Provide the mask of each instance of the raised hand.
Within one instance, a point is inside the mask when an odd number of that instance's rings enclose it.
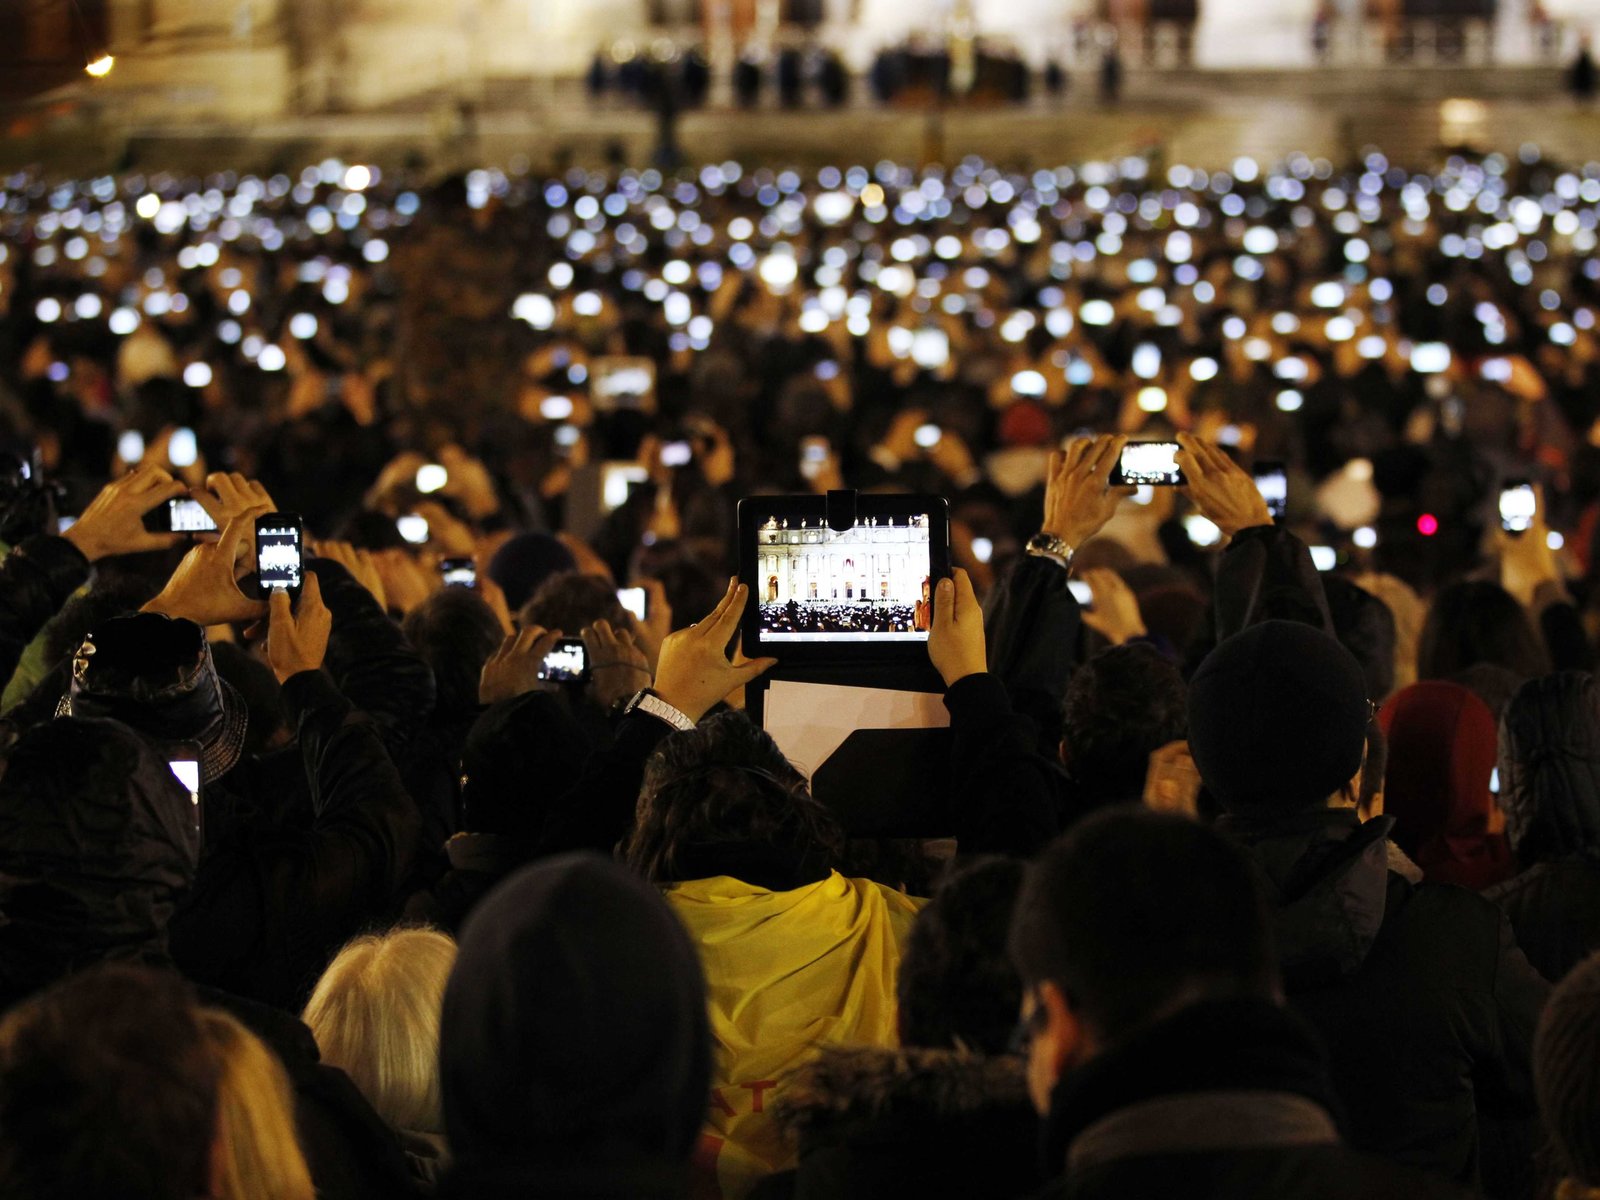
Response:
[[[928,645],[930,659],[948,687],[965,677],[987,671],[986,648],[983,624],[983,614],[966,571],[956,567],[951,578],[940,579],[936,589],[932,626]]]
[[[538,676],[545,658],[563,635],[561,630],[546,630],[538,626],[530,626],[507,637],[486,662],[480,677],[479,700],[481,704],[492,704],[541,689],[545,683]]]
[[[747,660],[740,653],[730,660],[725,649],[735,633],[749,597],[747,587],[731,578],[725,595],[710,615],[688,628],[670,634],[662,643],[654,688],[661,698],[696,722],[717,703],[777,664],[774,658]]]
[[[163,549],[183,541],[183,534],[151,533],[143,524],[145,514],[186,492],[185,486],[159,467],[144,465],[109,484],[98,493],[78,519],[63,535],[91,562],[113,555]]]
[[[1190,435],[1180,433],[1177,461],[1187,481],[1184,493],[1230,540],[1245,528],[1273,524],[1272,515],[1253,478],[1217,446]]]
[[[274,590],[269,601],[269,619],[266,650],[268,662],[280,683],[303,671],[317,670],[322,666],[332,628],[332,616],[321,598],[319,580],[314,572],[306,572],[299,599],[292,603],[287,590]]]
[[[646,656],[627,629],[615,629],[606,621],[600,620],[583,630],[582,637],[590,664],[590,692],[597,704],[606,710],[651,684],[651,675]]]
[[[247,512],[229,520],[218,541],[198,544],[185,556],[161,593],[144,606],[144,610],[189,619],[203,626],[252,621],[260,617],[268,608],[264,602],[247,597],[238,586],[235,569],[236,560],[253,535],[254,516]]]
[[[1136,596],[1119,574],[1109,569],[1102,568],[1084,571],[1081,576],[1090,587],[1094,602],[1092,609],[1084,610],[1081,615],[1083,623],[1103,636],[1114,646],[1119,646],[1135,638],[1146,636],[1147,629],[1143,621]]]
[[[1110,479],[1127,439],[1121,436],[1102,436],[1075,440],[1063,451],[1052,452],[1049,462],[1041,532],[1059,537],[1075,550],[1096,535],[1112,517],[1127,489],[1112,489]]]

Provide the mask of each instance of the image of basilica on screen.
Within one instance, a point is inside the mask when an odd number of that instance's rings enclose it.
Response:
[[[822,518],[770,519],[757,532],[762,637],[767,640],[832,640],[843,638],[886,640],[926,638],[931,620],[929,568],[929,530],[926,516],[916,515],[868,518],[842,534],[828,527]]]

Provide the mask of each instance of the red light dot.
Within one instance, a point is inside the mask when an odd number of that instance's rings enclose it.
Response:
[[[1433,514],[1425,513],[1417,519],[1417,529],[1422,536],[1431,537],[1437,533],[1439,528],[1439,521]]]

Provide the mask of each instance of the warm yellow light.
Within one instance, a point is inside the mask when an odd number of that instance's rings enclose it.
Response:
[[[105,54],[88,63],[85,67],[86,73],[95,78],[100,78],[109,74],[114,65],[114,56]]]

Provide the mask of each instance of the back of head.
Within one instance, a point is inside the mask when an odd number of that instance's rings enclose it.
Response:
[[[7,951],[0,969],[13,988],[50,982],[58,973],[106,958],[164,954],[166,926],[175,907],[192,883],[200,854],[190,797],[155,750],[132,731],[113,721],[65,717],[27,730],[14,749],[0,786],[0,856]]]
[[[1584,1188],[1600,1188],[1600,953],[1581,961],[1552,992],[1541,1017],[1533,1051],[1534,1077],[1542,1119],[1563,1174]]]
[[[558,629],[575,638],[582,629],[598,620],[605,620],[615,628],[628,629],[630,625],[628,614],[618,601],[614,584],[605,577],[574,572],[562,572],[545,580],[518,613],[521,627],[538,626],[547,629]]]
[[[104,1197],[119,1200],[189,1200],[211,1194],[210,1171],[220,1071],[205,1039],[189,988],[176,976],[119,965],[86,971],[12,1010],[0,1025],[0,1195],[23,1197]]]
[[[550,1166],[645,1160],[685,1164],[701,1129],[709,1097],[712,1048],[700,961],[681,924],[655,888],[625,869],[592,854],[557,857],[518,871],[490,893],[467,920],[443,1005],[440,1057],[443,1110],[452,1153],[463,1172],[515,1173]]]
[[[1341,576],[1329,575],[1322,579],[1336,638],[1360,663],[1367,685],[1368,696],[1376,701],[1388,696],[1395,688],[1396,623],[1394,615],[1382,600]]]
[[[1378,719],[1389,744],[1383,810],[1396,819],[1390,838],[1427,871],[1430,859],[1443,852],[1443,838],[1482,836],[1491,801],[1489,788],[1495,763],[1495,722],[1487,706],[1465,686],[1441,681],[1418,683],[1396,694],[1381,710]]]
[[[496,615],[476,591],[464,588],[443,588],[407,614],[402,625],[406,638],[433,670],[436,683],[436,708],[442,713],[470,712],[477,705],[479,683],[483,666],[499,646],[505,634]]]
[[[1371,711],[1361,666],[1334,638],[1299,622],[1267,621],[1226,639],[1210,653],[1190,680],[1188,700],[1190,750],[1207,788],[1226,811],[1266,814],[1317,807],[1354,778],[1361,765]]]
[[[1500,738],[1500,804],[1505,814],[1507,836],[1515,856],[1524,863],[1534,863],[1600,847],[1600,689],[1590,673],[1567,671],[1532,680],[1520,687],[1503,715]]]
[[[1418,679],[1451,679],[1478,663],[1488,663],[1509,669],[1522,681],[1549,671],[1548,655],[1522,606],[1499,585],[1485,581],[1461,581],[1443,588],[1434,599],[1422,631],[1418,652]]]
[[[340,950],[317,984],[302,1016],[316,1039],[323,1060],[345,1071],[383,1119],[394,1129],[436,1134],[444,1131],[438,1080],[439,1015],[445,988],[457,953],[454,941],[443,933],[425,929],[401,929],[379,936],[360,936]]]
[[[1276,1000],[1278,985],[1267,906],[1252,867],[1241,851],[1216,831],[1183,817],[1136,809],[1115,809],[1091,816],[1054,843],[1030,866],[1012,922],[1008,947],[1025,987],[1052,981],[1072,1002],[1102,1045],[1116,1042],[1189,1001],[1230,997]]]
[[[576,570],[576,562],[571,553],[558,539],[548,533],[526,532],[513,537],[503,544],[493,557],[488,568],[489,577],[503,590],[508,605],[513,611],[520,609],[546,579],[559,572]]]
[[[462,751],[462,828],[465,832],[500,835],[524,841],[537,839],[553,801],[577,781],[590,751],[590,740],[562,697],[547,693],[532,693],[519,698],[516,704],[491,707],[472,727]]]
[[[220,1072],[217,1091],[216,1148],[213,1163],[215,1188],[204,1194],[220,1200],[315,1200],[309,1170],[296,1137],[293,1094],[284,1068],[263,1042],[226,1012],[206,1009],[199,1014],[204,1038]]]
[[[729,873],[730,855],[762,858],[765,869],[785,873],[772,860],[784,857],[788,871],[798,878],[831,868],[843,851],[843,834],[833,815],[812,797],[806,780],[787,760],[772,738],[741,713],[721,713],[663,741],[646,766],[634,827],[623,849],[624,860],[646,878],[661,884]]]
[[[994,858],[975,862],[948,878],[915,921],[903,953],[897,977],[900,1037],[902,1045],[935,1048],[964,1048],[990,1055],[1005,1054],[1021,999],[1021,984],[1005,950],[1005,939],[1024,874],[1023,864],[1013,859]]]
[[[1183,738],[1187,727],[1187,693],[1179,670],[1149,644],[1131,643],[1097,653],[1075,673],[1064,697],[1062,754],[1082,800],[1096,805],[1136,801],[1142,796],[1150,755],[1162,746]]]

